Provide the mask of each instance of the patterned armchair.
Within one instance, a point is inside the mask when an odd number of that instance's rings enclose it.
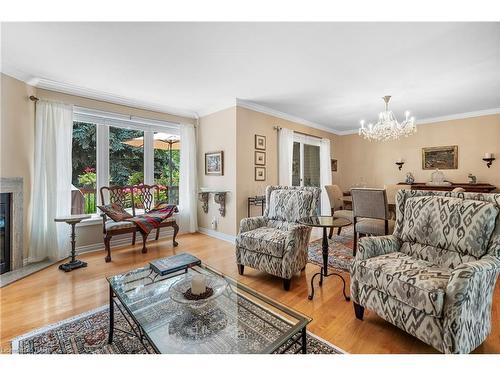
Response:
[[[264,216],[241,219],[240,231],[236,239],[236,259],[239,272],[242,276],[245,266],[249,266],[279,277],[284,278],[284,290],[289,290],[292,276],[305,268],[308,256],[307,248],[312,228],[297,223],[300,218],[315,214],[321,190],[315,187],[268,186],[266,190],[266,200],[267,204]]]
[[[469,353],[486,339],[491,329],[491,311],[494,288],[500,269],[500,194],[485,194],[400,190],[397,195],[397,220],[393,235],[361,239],[356,257],[351,269],[351,291],[356,317],[362,320],[364,307],[369,308],[388,321],[444,353]]]

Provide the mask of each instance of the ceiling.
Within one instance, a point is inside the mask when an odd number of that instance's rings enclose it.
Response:
[[[2,71],[40,86],[49,86],[97,95],[119,98],[184,115],[203,115],[234,105],[236,98],[291,115],[338,132],[349,131],[358,127],[361,119],[374,120],[383,107],[382,95],[392,95],[391,108],[400,119],[407,108],[419,119],[500,108],[500,23],[107,23],[2,23]]]

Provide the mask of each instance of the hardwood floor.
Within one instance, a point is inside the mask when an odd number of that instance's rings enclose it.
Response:
[[[359,321],[355,318],[352,305],[343,299],[340,279],[334,278],[327,278],[322,288],[317,288],[313,302],[307,299],[309,279],[319,268],[308,263],[305,272],[293,278],[290,292],[282,290],[282,280],[246,267],[244,276],[239,276],[235,262],[234,246],[229,243],[200,234],[190,234],[178,237],[179,246],[174,249],[171,244],[171,240],[164,240],[148,242],[148,254],[141,254],[141,245],[113,248],[111,263],[104,263],[104,250],[83,255],[80,257],[88,263],[88,267],[68,273],[61,272],[53,265],[26,278],[0,289],[0,344],[3,352],[10,352],[10,339],[36,328],[62,320],[108,303],[108,286],[105,277],[132,269],[148,263],[152,259],[166,256],[181,252],[190,252],[220,271],[243,282],[261,292],[313,318],[309,330],[347,351],[351,353],[437,353],[432,348],[381,319],[366,309],[364,321]],[[500,353],[500,288],[498,282],[493,303],[493,327],[490,338],[474,352],[481,353]],[[318,232],[314,232],[313,237],[319,238]]]

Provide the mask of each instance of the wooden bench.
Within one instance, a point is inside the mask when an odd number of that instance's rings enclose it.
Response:
[[[160,202],[160,191],[166,191],[157,185],[144,185],[102,187],[100,190],[101,203],[108,204],[114,203],[119,205],[123,208],[127,208],[131,207],[131,215],[136,217],[136,209],[141,208],[146,213],[153,209],[155,202]],[[106,214],[102,212],[101,216],[103,220],[103,231],[104,243],[107,254],[104,261],[111,262],[111,252],[110,241],[113,236],[121,234],[132,233],[132,245],[135,245],[137,231],[142,234],[143,244],[142,252],[147,253],[146,242],[148,235],[140,231],[137,227],[135,223],[126,221],[116,222],[107,218]],[[173,238],[173,247],[178,246],[176,239],[179,229],[174,215],[162,222],[156,231],[155,240],[159,240],[160,228],[168,227],[172,227],[174,231]]]

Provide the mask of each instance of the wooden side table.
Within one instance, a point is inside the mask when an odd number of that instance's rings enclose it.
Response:
[[[69,272],[75,269],[83,267],[87,267],[87,263],[76,259],[75,249],[76,243],[76,238],[75,229],[76,225],[82,221],[91,217],[90,215],[80,214],[82,215],[72,215],[54,218],[54,222],[64,222],[71,225],[71,260],[68,262],[60,265],[59,269],[64,271]]]

